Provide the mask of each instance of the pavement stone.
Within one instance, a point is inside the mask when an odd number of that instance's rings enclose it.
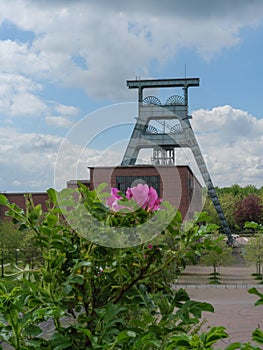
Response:
[[[255,267],[251,267],[244,265],[239,266],[221,267],[217,270],[221,273],[221,285],[213,285],[209,284],[208,275],[213,271],[209,267],[198,265],[188,266],[175,285],[176,288],[185,288],[191,299],[199,301],[206,301],[214,306],[214,313],[203,312],[203,318],[206,322],[202,329],[204,330],[210,327],[223,325],[230,337],[217,343],[216,349],[225,349],[226,346],[234,342],[250,342],[254,344],[251,340],[252,331],[258,328],[263,329],[263,305],[254,306],[259,297],[248,293],[248,289],[254,287],[258,288],[261,293],[263,285],[258,283],[251,275],[255,271]]]

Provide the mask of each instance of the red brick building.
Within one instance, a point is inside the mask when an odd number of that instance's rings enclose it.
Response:
[[[10,203],[14,203],[18,205],[22,209],[26,210],[26,194],[28,193],[3,193],[1,194],[5,195]],[[48,196],[46,192],[36,192],[31,194],[34,205],[36,205],[41,204],[43,212],[47,210],[46,202],[48,198]],[[5,211],[6,213],[7,209],[5,206],[0,205],[0,220],[4,218],[6,218]]]
[[[108,184],[107,192],[111,187],[115,187],[124,192],[129,187],[135,186],[139,183],[146,183],[150,186],[154,187],[158,193],[159,197],[169,202],[179,209],[185,219],[191,219],[194,213],[202,211],[202,187],[188,166],[162,166],[140,165],[134,166],[100,167],[90,167],[90,180],[71,180],[67,182],[67,188],[77,188],[79,181],[91,189],[95,188],[99,185],[104,182]],[[26,206],[25,197],[26,193],[4,193],[10,203],[15,203],[21,208],[25,210]],[[35,205],[41,204],[43,211],[47,211],[46,203],[48,196],[46,192],[40,192],[36,193],[32,193],[32,199]],[[6,207],[0,205],[0,219],[5,217]]]
[[[124,192],[129,187],[135,186],[137,183],[142,182],[154,187],[158,193],[159,197],[169,202],[181,211],[184,219],[191,219],[194,213],[202,211],[202,188],[199,182],[196,178],[191,170],[188,166],[162,166],[140,165],[134,166],[100,167],[90,167],[90,188],[94,189],[100,184],[104,182],[108,184],[107,190],[110,191],[110,187],[115,187]]]

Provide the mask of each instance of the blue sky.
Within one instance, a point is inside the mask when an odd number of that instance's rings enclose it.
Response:
[[[224,0],[218,1],[198,0],[129,1],[113,0],[38,1],[28,0],[3,0],[0,4],[0,138],[0,191],[43,191],[50,187],[63,188],[67,180],[88,177],[87,166],[120,164],[136,115],[136,92],[127,88],[126,81],[136,77],[147,78],[179,78],[184,76],[200,78],[200,87],[189,88],[189,102],[190,112],[193,116],[192,124],[215,185],[220,186],[230,186],[234,184],[263,186],[262,176],[263,166],[262,146],[263,138],[262,78],[263,68],[263,4],[262,0],[246,1]],[[154,93],[162,100],[175,93],[169,89]],[[194,167],[191,157],[185,150],[185,162]]]

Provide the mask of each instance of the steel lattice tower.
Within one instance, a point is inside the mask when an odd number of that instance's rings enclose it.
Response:
[[[188,88],[191,87],[199,86],[199,78],[184,78],[180,79],[137,80],[131,80],[127,81],[127,86],[131,89],[138,89],[138,116],[128,145],[121,164],[122,166],[135,165],[140,149],[149,148],[153,148],[153,156],[152,160],[154,164],[171,165],[175,164],[174,148],[185,147],[190,148],[192,152],[208,190],[208,193],[213,203],[225,233],[227,236],[229,245],[233,243],[233,238],[221,206],[209,173],[197,141],[190,123],[191,116],[188,115]],[[178,95],[174,95],[168,98],[164,104],[155,96],[148,96],[143,99],[143,90],[157,88],[177,88],[181,87],[183,91],[183,97]],[[151,123],[153,120],[163,127],[161,131],[154,127]],[[168,125],[170,120],[176,123],[172,126]]]

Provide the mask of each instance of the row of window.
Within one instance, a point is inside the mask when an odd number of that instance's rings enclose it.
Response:
[[[141,177],[135,176],[116,176],[116,187],[121,191],[125,193],[129,186],[129,188],[134,187],[140,183],[145,184],[146,184],[150,187],[151,185],[157,192],[159,197],[160,195],[160,176],[156,175],[157,176],[139,176]]]

